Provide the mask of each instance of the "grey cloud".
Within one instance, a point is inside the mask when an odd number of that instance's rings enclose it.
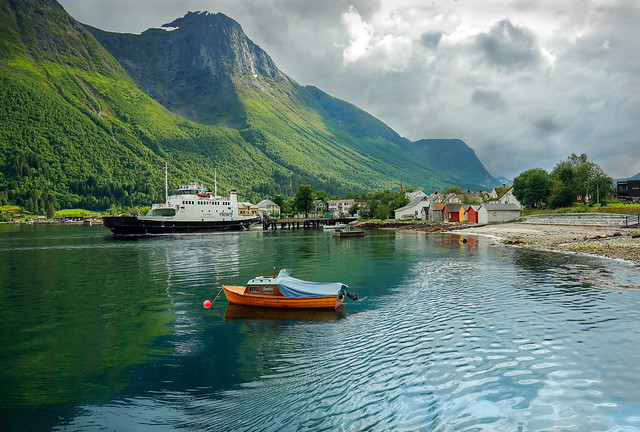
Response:
[[[548,136],[559,132],[564,129],[564,126],[560,125],[554,117],[550,116],[545,116],[531,122],[534,128],[537,133],[543,136]]]
[[[419,43],[423,46],[429,49],[435,50],[440,42],[442,38],[443,34],[439,32],[427,32],[420,35]]]
[[[489,89],[482,87],[477,87],[473,89],[471,98],[471,102],[476,105],[486,108],[493,111],[504,111],[507,106],[507,102],[503,97],[501,92],[497,90]]]
[[[489,65],[495,66],[501,68],[518,68],[537,65],[541,60],[541,56],[536,40],[535,35],[526,29],[515,26],[507,19],[498,22],[488,33],[481,34],[476,38],[475,47]]]

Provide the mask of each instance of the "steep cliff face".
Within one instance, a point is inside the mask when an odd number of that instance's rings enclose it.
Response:
[[[150,29],[139,35],[111,33],[88,27],[98,41],[114,55],[140,88],[172,112],[202,124],[221,125],[237,128],[245,128],[246,114],[239,101],[233,78],[239,76],[249,76],[258,75],[278,80],[288,78],[281,73],[267,54],[247,37],[238,23],[224,15],[204,12],[190,12],[185,16],[165,25],[160,29]]]

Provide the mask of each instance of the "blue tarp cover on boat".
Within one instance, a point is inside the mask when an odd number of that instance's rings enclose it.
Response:
[[[280,292],[286,297],[308,297],[341,295],[348,287],[348,286],[339,282],[332,283],[314,282],[309,282],[294,278],[281,273],[276,280]]]

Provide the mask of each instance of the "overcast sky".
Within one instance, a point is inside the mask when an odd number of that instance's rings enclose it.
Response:
[[[473,148],[492,176],[512,178],[527,169],[540,167],[549,170],[572,153],[584,153],[614,178],[631,177],[640,171],[640,0],[293,0],[58,0],[75,19],[107,31],[139,33],[151,27],[158,27],[192,11],[221,12],[239,22],[250,39],[264,49],[284,73],[303,85],[314,85],[334,96],[354,104],[383,121],[401,135],[413,140],[428,138],[460,138]]]

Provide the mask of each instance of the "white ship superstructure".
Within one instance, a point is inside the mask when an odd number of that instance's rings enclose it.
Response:
[[[248,228],[252,224],[259,223],[260,219],[256,215],[239,215],[237,195],[236,190],[231,190],[229,196],[217,196],[217,183],[214,193],[196,182],[180,186],[176,195],[168,196],[165,177],[165,202],[153,204],[149,212],[144,216],[103,217],[104,225],[117,235],[126,234],[132,234],[136,235],[187,232],[218,231],[227,230],[240,230]]]

